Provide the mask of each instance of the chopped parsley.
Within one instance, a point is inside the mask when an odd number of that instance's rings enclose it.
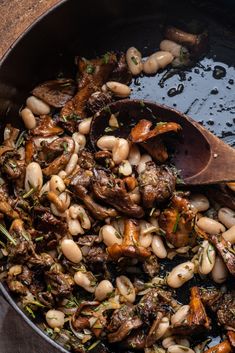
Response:
[[[93,74],[95,71],[95,66],[92,64],[88,64],[86,68],[86,72],[89,74]]]
[[[137,61],[136,57],[132,56],[131,58],[132,62],[136,65],[138,65],[138,61]]]

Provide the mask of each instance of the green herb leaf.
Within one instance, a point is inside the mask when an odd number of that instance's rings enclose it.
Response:
[[[111,127],[109,126],[105,128],[104,131],[106,133],[115,131],[117,128],[118,127]]]
[[[23,199],[25,199],[29,197],[34,193],[36,192],[37,188],[32,187],[29,191],[22,195]]]
[[[5,235],[10,242],[14,245],[16,246],[17,244],[16,242],[7,230],[1,223],[0,225],[0,232]]]
[[[25,129],[24,131],[21,132],[15,144],[16,149],[18,149],[24,142],[24,137],[26,133]]]
[[[32,309],[28,306],[26,306],[25,309],[34,319],[36,318],[35,314]]]
[[[110,59],[110,54],[108,51],[105,55],[104,53],[102,60],[104,64],[108,64]]]
[[[86,72],[89,74],[93,74],[95,71],[95,66],[92,64],[88,64],[86,68]]]
[[[41,236],[34,239],[36,240],[34,241],[38,242],[42,241],[44,238],[45,237]]]
[[[95,348],[95,347],[102,341],[98,340],[92,344],[88,349],[88,351],[89,351]]]
[[[175,233],[177,231],[178,225],[180,218],[180,213],[178,213],[176,219],[175,223],[173,227],[173,231],[171,232]]]
[[[132,56],[131,58],[132,62],[136,65],[138,65],[138,61],[137,61],[136,57]]]

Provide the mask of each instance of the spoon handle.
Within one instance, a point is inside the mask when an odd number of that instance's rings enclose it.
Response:
[[[229,146],[217,137],[211,133],[195,121],[191,120],[195,127],[200,130],[210,146],[211,151],[209,160],[207,164],[204,169],[197,174],[192,176],[185,179],[185,183],[190,185],[203,184],[215,184],[225,182],[235,181],[235,149]]]

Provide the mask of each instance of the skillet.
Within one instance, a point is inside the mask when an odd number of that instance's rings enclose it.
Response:
[[[31,89],[38,83],[59,75],[74,77],[75,73],[74,56],[78,54],[88,57],[93,57],[109,50],[125,50],[132,45],[140,49],[144,57],[157,50],[161,39],[163,26],[167,23],[179,25],[185,30],[200,32],[202,28],[207,28],[210,35],[210,48],[206,56],[191,68],[175,74],[168,79],[164,81],[166,70],[153,77],[140,77],[131,84],[133,98],[146,99],[162,103],[177,109],[191,116],[232,146],[235,147],[235,100],[234,96],[235,78],[235,49],[234,44],[235,34],[233,13],[235,6],[232,1],[164,1],[148,0],[144,2],[137,0],[109,0],[79,2],[75,0],[64,1],[44,16],[23,34],[1,61],[0,72],[0,110],[1,116],[0,127],[1,135],[6,122],[12,122],[14,126],[20,126],[18,111]],[[4,285],[0,284],[2,294],[29,324],[36,331],[61,352],[68,352],[42,333],[21,311],[17,306],[15,300]]]

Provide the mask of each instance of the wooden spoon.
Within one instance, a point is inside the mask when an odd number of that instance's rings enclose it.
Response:
[[[214,184],[224,182],[235,181],[235,150],[223,142],[198,123],[189,117],[178,111],[169,107],[148,101],[136,100],[129,100],[125,99],[112,103],[98,113],[92,121],[90,134],[93,147],[96,148],[96,142],[102,135],[113,135],[127,138],[133,126],[142,119],[146,119],[151,121],[153,125],[159,122],[175,122],[181,125],[183,131],[179,134],[166,134],[165,142],[168,148],[173,152],[171,162],[180,172],[185,184],[191,185]],[[110,129],[109,124],[110,114],[118,113],[117,119],[120,126],[116,129]],[[152,152],[148,147],[148,153],[154,156],[154,139],[152,139]]]

